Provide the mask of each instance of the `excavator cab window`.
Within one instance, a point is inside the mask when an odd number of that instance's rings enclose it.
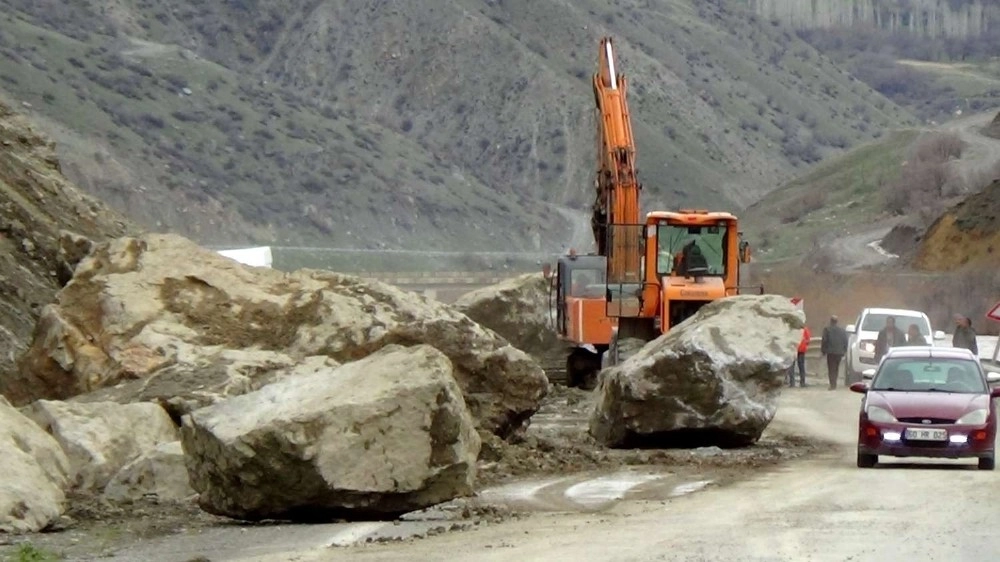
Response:
[[[725,267],[725,259],[727,226],[722,224],[703,226],[695,226],[661,223],[657,228],[657,238],[658,250],[657,271],[659,275],[686,275],[695,273],[705,276],[724,276],[726,272]]]

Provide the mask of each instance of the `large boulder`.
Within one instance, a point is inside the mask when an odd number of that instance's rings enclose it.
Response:
[[[21,411],[55,438],[69,458],[73,473],[72,486],[79,491],[101,491],[124,466],[163,443],[176,441],[180,435],[172,420],[159,405],[151,403],[120,404],[111,402],[79,403],[39,400]]]
[[[775,414],[779,394],[784,382],[788,366],[793,361],[804,324],[804,316],[785,296],[766,295],[731,297],[707,304],[698,313],[647,345],[618,365],[601,371],[597,400],[590,422],[590,433],[599,441],[611,447],[651,446],[745,446],[756,442]]]
[[[288,379],[200,410],[184,418],[182,441],[192,485],[200,494],[200,506],[210,513],[246,520],[275,519],[320,519],[341,516],[393,515],[425,507],[471,493],[481,441],[453,376],[451,360],[428,344],[409,347],[391,345],[359,361],[346,364],[335,370]]]
[[[0,455],[3,459],[3,475],[0,479],[0,532],[35,532],[43,529],[62,515],[65,508],[65,490],[68,486],[71,472],[70,462],[54,438],[0,397]]]
[[[551,307],[550,282],[541,272],[525,274],[507,279],[497,284],[475,290],[465,294],[455,302],[454,306],[478,323],[495,331],[513,345],[537,358],[544,365],[555,364],[562,366],[565,360],[564,346],[558,338],[550,312]]]
[[[21,358],[18,372],[1,381],[0,390],[15,403],[23,404],[39,398],[62,399],[136,379],[146,379],[165,368],[200,374],[200,366],[214,361],[222,350],[258,350],[282,354],[297,362],[311,356],[327,356],[341,362],[358,360],[389,344],[432,344],[450,358],[468,406],[483,428],[504,436],[523,425],[548,390],[548,382],[539,364],[492,331],[480,326],[453,308],[386,284],[329,272],[302,270],[292,273],[245,266],[175,235],[150,234],[140,238],[122,238],[96,246],[77,265],[73,279],[43,311],[30,348]],[[252,383],[229,393],[255,389]]]
[[[143,498],[154,497],[159,501],[170,501],[177,502],[186,500],[197,495],[190,484],[183,451],[180,440],[161,444],[151,451],[145,453],[125,466],[113,477],[104,490],[104,497],[110,500],[120,502],[136,501]]]
[[[122,403],[150,401],[161,405],[179,425],[183,415],[233,396],[251,392],[278,380],[337,367],[340,363],[326,356],[310,356],[299,361],[284,353],[255,349],[227,349],[219,347],[214,351],[210,348],[175,342],[175,349],[183,359],[165,367],[156,370],[147,377],[124,382],[71,398],[70,402],[112,401]]]

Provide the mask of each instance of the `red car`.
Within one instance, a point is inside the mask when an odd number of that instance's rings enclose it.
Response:
[[[872,468],[881,456],[952,458],[977,458],[979,469],[993,470],[995,463],[995,442],[997,430],[997,413],[992,398],[1000,397],[1000,389],[991,390],[990,383],[1000,382],[1000,373],[985,374],[977,357],[966,349],[922,347],[894,347],[884,357],[876,370],[865,370],[863,377],[872,381],[855,383],[849,389],[864,394],[859,419],[857,467]]]

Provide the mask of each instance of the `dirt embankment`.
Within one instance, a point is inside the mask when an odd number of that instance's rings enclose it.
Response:
[[[970,265],[995,265],[1000,262],[1000,180],[996,180],[981,192],[975,193],[945,212],[930,226],[917,251],[913,266],[923,270],[936,271],[947,271]]]
[[[32,125],[0,101],[0,378],[13,370],[15,357],[26,348],[41,308],[53,300],[55,293],[71,274],[70,265],[74,258],[73,252],[60,251],[60,232],[65,230],[96,240],[136,231],[135,227],[101,203],[78,190],[62,174],[53,143],[38,133]]]

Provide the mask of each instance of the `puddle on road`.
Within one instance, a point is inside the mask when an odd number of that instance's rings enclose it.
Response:
[[[702,489],[713,482],[709,480],[702,481],[687,483],[676,486],[670,494],[670,497],[677,497],[693,493]]]
[[[665,477],[663,475],[645,474],[619,473],[596,478],[577,483],[565,490],[564,496],[574,502],[587,507],[594,507],[617,500],[623,499],[627,492],[638,485]]]
[[[660,500],[682,496],[701,490],[710,484],[712,480],[681,481],[677,475],[666,473],[631,471],[621,471],[609,474],[587,474],[520,481],[486,489],[479,493],[478,497],[485,502],[528,511],[591,511],[608,507],[620,501],[639,500]]]

